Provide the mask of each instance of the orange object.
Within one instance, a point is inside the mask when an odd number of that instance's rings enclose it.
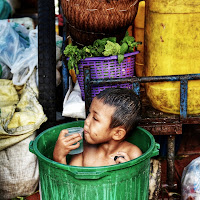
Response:
[[[136,17],[134,21],[134,29],[133,33],[136,41],[141,41],[142,43],[140,46],[139,44],[137,50],[141,51],[140,52],[140,53],[136,55],[136,61],[135,66],[136,76],[144,76],[144,42],[144,33],[145,15],[145,1],[140,1],[139,4],[138,11]]]
[[[40,200],[40,195],[38,190],[37,192],[25,198],[27,200]]]

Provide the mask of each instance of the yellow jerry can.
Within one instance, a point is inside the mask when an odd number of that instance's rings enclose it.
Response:
[[[200,0],[147,0],[145,7],[145,31],[144,35],[145,41],[144,53],[145,57],[145,76],[151,76],[176,75],[187,74],[200,73]],[[150,83],[146,84],[146,91],[151,103],[155,108],[164,112],[178,114],[180,113],[180,82],[165,82],[161,83]],[[188,86],[188,106],[187,108],[188,114],[196,114],[200,113],[200,80],[196,80],[194,81],[189,81]]]

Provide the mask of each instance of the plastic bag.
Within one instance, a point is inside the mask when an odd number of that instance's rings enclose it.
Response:
[[[61,36],[57,35],[56,36],[56,62],[57,62],[61,59],[62,53],[62,48],[63,38]]]
[[[6,65],[11,69],[11,74],[12,72],[13,76],[12,80],[14,85],[21,85],[25,84],[27,80],[30,76],[37,65],[38,63],[38,54],[37,29],[32,30],[29,32],[25,27],[13,22],[10,23],[5,20],[1,20],[0,23],[0,33],[1,37],[0,42],[0,62]]]
[[[19,17],[21,18],[10,18],[6,20],[9,22],[14,22],[18,24],[23,25],[28,31],[29,29],[29,31],[34,29],[35,27],[34,20],[32,18],[28,17],[21,17],[23,18]]]
[[[5,20],[0,20],[0,33],[1,37],[0,42],[0,62],[5,63],[3,64],[7,65],[10,69],[16,60],[16,58],[20,57],[21,54],[22,56],[24,49],[25,51],[25,46],[21,43],[19,39],[19,35],[12,27],[10,23],[9,23]]]
[[[200,157],[198,157],[191,162],[184,168],[182,176],[181,183],[182,200],[200,200]]]
[[[9,67],[4,64],[0,62],[0,79],[6,79],[11,80],[13,76]]]
[[[81,95],[81,91],[79,86],[78,81],[77,81],[72,91],[72,85],[69,89],[65,97],[63,104],[63,109],[62,116],[74,118],[79,118],[84,119],[86,118],[85,107],[85,103],[82,99]]]
[[[32,73],[34,69],[38,64],[38,52],[37,37],[37,33],[38,33],[37,29],[36,29],[29,31],[29,36],[30,44],[29,48],[26,48],[23,53],[19,59],[16,59],[15,63],[12,65],[11,70],[12,75],[13,73],[13,78],[12,80],[14,85],[21,85],[25,84],[27,80],[30,76]]]

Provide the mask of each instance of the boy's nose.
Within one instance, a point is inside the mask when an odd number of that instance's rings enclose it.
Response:
[[[90,120],[89,119],[89,115],[88,115],[85,121],[85,125],[89,126],[89,122]]]

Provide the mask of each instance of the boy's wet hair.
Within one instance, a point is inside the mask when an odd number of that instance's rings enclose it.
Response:
[[[134,90],[123,88],[109,88],[102,91],[95,97],[100,100],[105,104],[116,107],[116,110],[111,119],[111,121],[110,128],[114,128],[120,126],[122,126],[126,131],[127,132],[126,137],[128,137],[136,127],[138,124],[139,119],[140,121],[141,111],[141,104],[139,98],[133,91]]]

